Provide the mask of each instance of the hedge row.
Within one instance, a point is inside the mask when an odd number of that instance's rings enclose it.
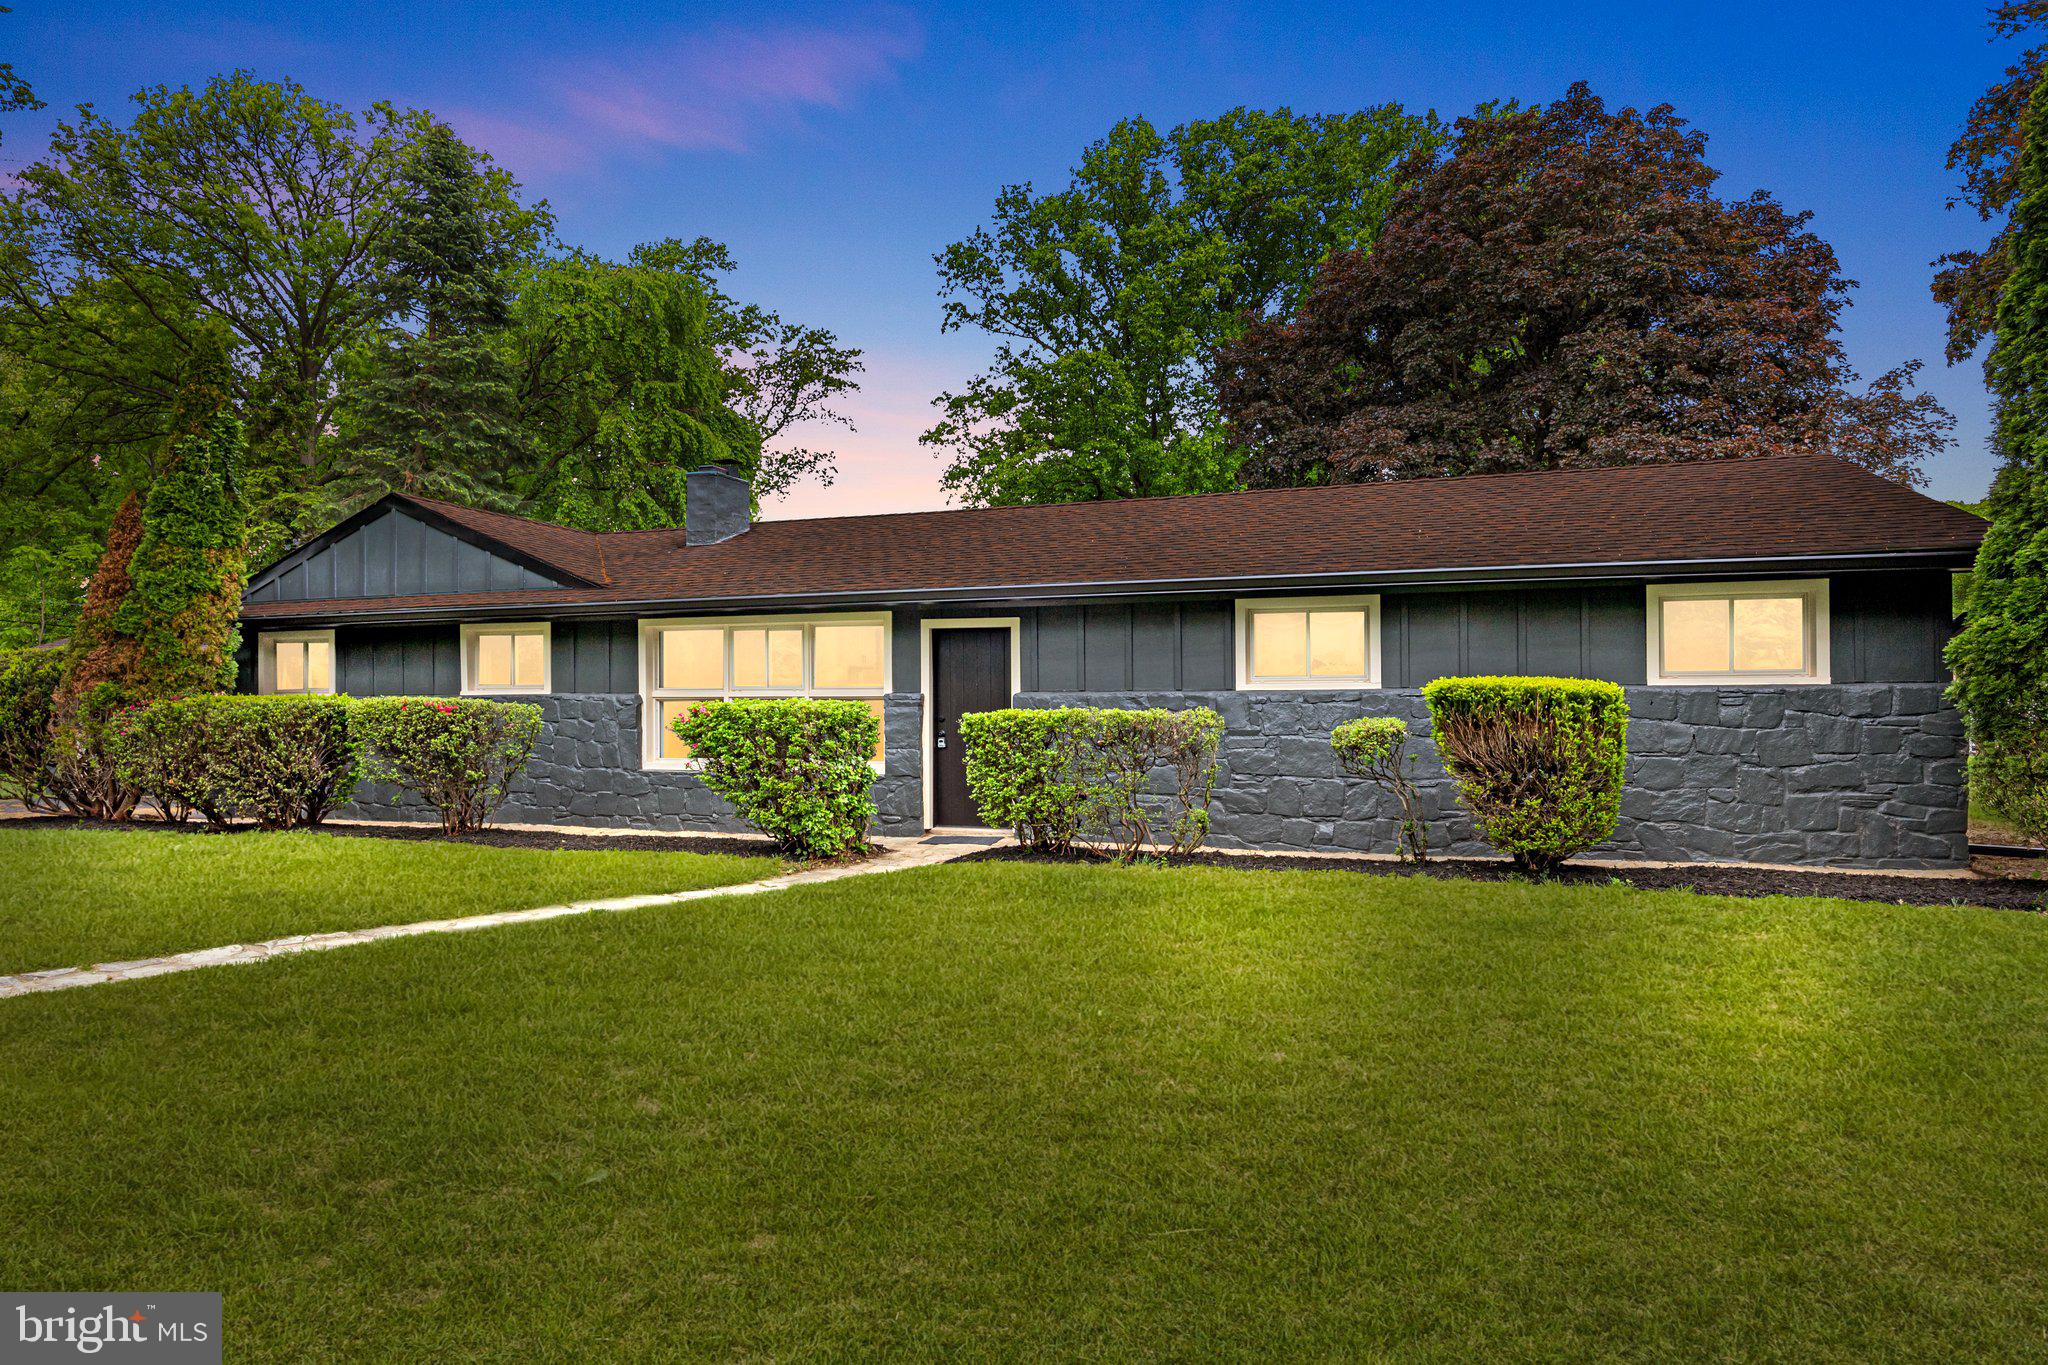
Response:
[[[115,708],[65,729],[52,728],[50,698],[56,671],[35,654],[20,654],[0,664],[0,784],[34,806],[96,815],[146,798],[166,819],[182,821],[196,814],[218,828],[243,819],[273,830],[318,824],[364,780],[384,780],[419,795],[437,810],[446,833],[462,833],[481,827],[501,805],[541,734],[541,712],[535,705],[475,699],[204,695]],[[104,792],[77,793],[87,768],[97,786],[128,794],[111,803]]]
[[[387,780],[426,799],[450,834],[479,828],[501,806],[542,731],[539,707],[477,699],[201,696],[114,710],[84,738],[52,730],[50,697],[57,671],[50,657],[23,653],[0,662],[0,780],[11,794],[38,806],[114,798],[69,796],[66,755],[92,746],[103,784],[146,796],[171,820],[197,813],[215,825],[248,818],[269,829],[317,823],[364,778]],[[961,717],[967,782],[984,815],[1035,848],[1059,853],[1088,842],[1127,860],[1149,851],[1188,854],[1205,841],[1224,725],[1216,712],[1068,708],[995,710]],[[1437,746],[1485,838],[1537,875],[1612,835],[1621,803],[1628,713],[1622,689],[1612,683],[1556,678],[1446,678],[1424,687]],[[860,852],[875,814],[870,759],[878,740],[876,721],[864,703],[821,699],[746,699],[700,703],[672,726],[700,764],[702,778],[747,820],[798,857],[828,857]],[[1401,803],[1401,851],[1418,859],[1428,856],[1401,720],[1367,717],[1337,728],[1331,742],[1347,771],[1389,787]],[[2010,785],[2039,781],[2030,768]]]

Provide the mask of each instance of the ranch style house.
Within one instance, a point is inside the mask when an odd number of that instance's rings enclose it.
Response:
[[[501,820],[700,831],[736,828],[729,808],[695,778],[664,723],[696,699],[752,695],[858,697],[882,718],[875,762],[880,835],[982,824],[964,779],[958,717],[1011,705],[1212,706],[1228,723],[1213,811],[1216,844],[1283,851],[1392,850],[1395,812],[1377,788],[1343,778],[1327,741],[1334,725],[1363,714],[1399,715],[1426,732],[1420,686],[1441,675],[1536,674],[1606,679],[1625,685],[1632,714],[1623,818],[1601,857],[1942,868],[1966,863],[1965,739],[1944,695],[1954,572],[1970,567],[1984,522],[1833,457],[1806,454],[1092,503],[755,522],[744,477],[718,465],[689,473],[685,528],[599,533],[392,493],[254,575],[243,606],[242,689],[251,691],[493,696],[538,702],[546,731]],[[1427,740],[1418,753],[1435,848],[1483,853]],[[375,818],[424,817],[373,787],[351,813]]]

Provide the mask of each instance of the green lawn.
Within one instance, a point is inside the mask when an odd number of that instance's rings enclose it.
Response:
[[[230,1359],[563,1359],[932,1355],[1869,1359],[2039,1355],[2048,1331],[2048,919],[2027,914],[1300,873],[952,865],[679,907],[411,941],[0,1003],[0,1283],[223,1290]]]
[[[526,908],[576,900],[724,885],[773,875],[781,866],[772,859],[625,850],[545,851],[306,833],[212,835],[154,831],[43,830],[0,826],[0,974],[142,957],[291,935]]]

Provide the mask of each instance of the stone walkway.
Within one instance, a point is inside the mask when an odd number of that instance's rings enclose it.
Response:
[[[858,863],[832,865],[735,885],[580,902],[481,915],[285,937],[251,944],[233,944],[158,957],[0,976],[0,998],[145,978],[209,967],[257,962],[294,954],[414,936],[460,932],[600,912],[628,911],[719,897],[757,894],[851,877],[879,874],[949,861],[975,851],[975,844],[883,840],[884,852]]]

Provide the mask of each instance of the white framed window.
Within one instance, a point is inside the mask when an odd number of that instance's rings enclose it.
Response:
[[[258,692],[264,694],[331,694],[335,692],[335,631],[329,629],[262,633],[258,635],[257,669]]]
[[[1647,588],[1647,681],[1652,685],[1710,685],[1734,683],[1761,685],[1826,684],[1829,680],[1829,583],[1825,579],[1652,585]]]
[[[643,709],[643,766],[652,769],[691,770],[695,763],[669,726],[697,701],[749,696],[839,698],[864,701],[881,724],[891,673],[890,616],[882,613],[805,616],[652,619],[640,622],[640,663]],[[882,770],[883,749],[880,737],[871,762],[878,773]]]
[[[1333,688],[1377,688],[1380,684],[1380,598],[1369,596],[1239,599],[1236,605],[1237,685],[1239,689],[1302,690]]]
[[[551,627],[545,623],[465,624],[459,628],[463,695],[496,694],[544,694],[551,690]]]

